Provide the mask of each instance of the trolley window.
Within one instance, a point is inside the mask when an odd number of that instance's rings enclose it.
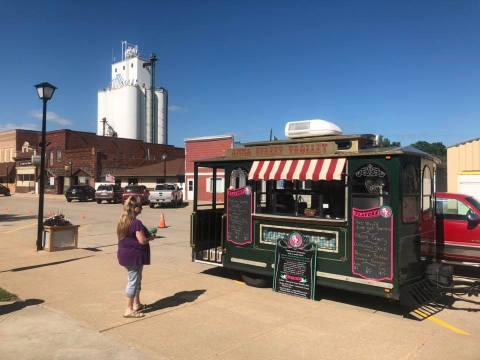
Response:
[[[260,213],[293,216],[318,217],[328,219],[345,219],[345,203],[346,195],[345,174],[344,174],[346,159],[340,158],[336,159],[275,160],[255,161],[247,177],[255,192],[255,212]]]
[[[432,207],[432,180],[431,171],[429,167],[425,166],[423,171],[422,178],[422,210],[425,211],[430,210]]]
[[[404,167],[402,173],[402,188],[403,192],[402,201],[402,221],[405,223],[412,223],[418,221],[419,217],[419,208],[420,204],[419,199],[419,177],[415,166],[411,163],[407,163]]]
[[[387,173],[383,168],[375,164],[369,163],[355,170],[353,174],[352,185],[352,207],[359,209],[370,209],[379,207],[390,204],[390,185]]]

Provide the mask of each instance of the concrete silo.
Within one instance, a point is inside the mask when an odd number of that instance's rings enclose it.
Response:
[[[112,80],[110,86],[98,92],[98,105],[97,134],[104,136],[115,136],[141,140],[151,143],[167,144],[167,122],[168,105],[166,101],[166,90],[162,88],[156,90],[155,83],[155,67],[156,57],[152,54],[149,60],[142,59],[139,55],[137,46],[122,42],[122,60],[112,64]]]

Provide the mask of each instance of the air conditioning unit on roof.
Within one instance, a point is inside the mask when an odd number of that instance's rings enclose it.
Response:
[[[288,122],[285,127],[285,136],[289,138],[316,137],[314,136],[341,135],[342,131],[340,127],[328,121],[319,119],[314,119],[310,120],[306,120],[300,121]]]

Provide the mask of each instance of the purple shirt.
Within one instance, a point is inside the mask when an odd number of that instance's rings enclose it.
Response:
[[[149,244],[143,245],[139,243],[136,237],[136,231],[143,231],[147,239],[150,235],[140,220],[134,218],[128,229],[128,233],[126,237],[118,242],[118,246],[117,257],[120,265],[125,266],[129,266],[150,265],[150,248]]]

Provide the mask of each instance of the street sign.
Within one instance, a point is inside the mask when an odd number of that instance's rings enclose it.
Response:
[[[31,160],[32,165],[36,166],[40,166],[41,164],[41,156],[39,155],[32,155]]]

